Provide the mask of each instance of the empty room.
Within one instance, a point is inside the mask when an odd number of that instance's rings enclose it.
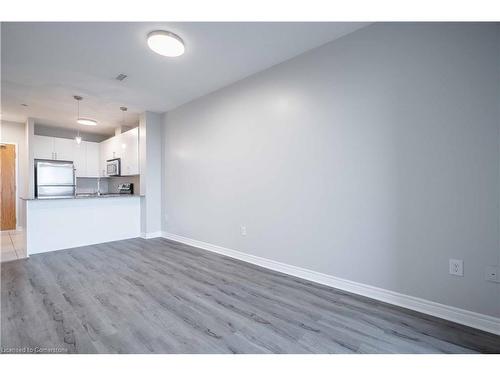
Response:
[[[170,22],[1,22],[1,352],[5,354],[500,354],[500,22]]]

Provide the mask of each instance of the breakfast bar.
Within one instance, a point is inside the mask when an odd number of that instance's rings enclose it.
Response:
[[[126,239],[140,236],[141,201],[144,197],[137,195],[110,194],[97,196],[77,196],[73,198],[47,199],[22,199],[26,219],[25,242],[27,255],[83,246],[106,242]]]

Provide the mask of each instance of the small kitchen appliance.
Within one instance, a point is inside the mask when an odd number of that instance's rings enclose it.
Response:
[[[121,172],[120,170],[120,166],[121,162],[120,163],[120,158],[114,158],[116,159],[111,159],[107,160],[106,169],[106,175],[109,176],[120,176]]]
[[[133,183],[122,183],[118,185],[118,190],[120,194],[133,194]]]

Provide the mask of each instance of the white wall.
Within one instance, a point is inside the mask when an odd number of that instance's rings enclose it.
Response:
[[[25,196],[28,192],[27,182],[28,183],[27,171],[25,167],[27,162],[26,140],[25,129],[25,123],[20,123],[4,121],[1,122],[0,137],[0,142],[15,143],[17,146],[17,160],[16,158],[17,166],[17,201],[16,205],[17,215],[17,226],[24,226],[25,221],[21,207],[21,203],[19,197]]]
[[[165,118],[164,143],[164,231],[355,281],[493,316],[500,317],[500,285],[484,281],[485,266],[500,262],[499,237],[499,152],[500,30],[496,24],[374,24],[373,25],[171,111]],[[455,277],[448,274],[448,258],[464,259],[465,277]],[[240,224],[247,225],[248,236],[240,236]]]
[[[161,232],[162,198],[162,140],[163,128],[162,124],[163,115],[151,112],[145,112],[140,115],[139,132],[139,152],[140,168],[139,193],[143,196],[141,202],[141,232],[144,237],[156,236]]]
[[[33,118],[27,118],[25,125],[25,138],[26,158],[26,162],[24,168],[27,178],[26,189],[26,193],[24,197],[29,199],[34,198],[35,192],[34,159],[34,153],[33,149],[34,139],[34,128],[35,126]]]

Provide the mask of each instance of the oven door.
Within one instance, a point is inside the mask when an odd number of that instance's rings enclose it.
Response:
[[[112,159],[107,161],[107,167],[106,174],[109,176],[119,176],[120,174],[120,159]]]

